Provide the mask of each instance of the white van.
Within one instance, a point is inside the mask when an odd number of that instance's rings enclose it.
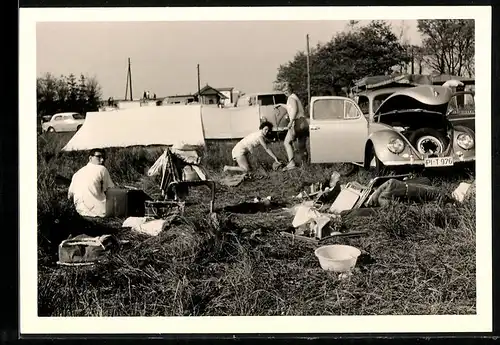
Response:
[[[276,104],[287,104],[287,97],[283,92],[275,91],[277,92],[257,93],[245,94],[239,97],[235,105],[236,107],[257,106],[259,107],[260,118],[261,122],[267,121],[273,123],[273,132],[279,134],[287,131],[287,127],[289,123],[289,118],[285,108],[281,107],[275,108]]]

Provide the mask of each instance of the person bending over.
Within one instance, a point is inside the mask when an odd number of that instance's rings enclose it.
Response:
[[[227,171],[246,173],[250,171],[251,169],[248,158],[255,148],[260,145],[265,149],[268,154],[272,157],[276,164],[281,164],[273,152],[267,145],[267,136],[272,130],[272,123],[265,121],[259,126],[259,130],[248,135],[236,144],[232,151],[232,158],[237,164],[237,166],[224,166],[224,172],[229,172]]]

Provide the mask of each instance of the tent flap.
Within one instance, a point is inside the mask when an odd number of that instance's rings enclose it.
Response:
[[[62,151],[86,150],[97,148],[162,145],[172,145],[180,142],[190,145],[205,145],[205,139],[239,139],[258,129],[260,122],[259,107],[222,108],[200,105],[169,105],[167,106],[152,106],[101,112],[89,112],[82,127],[71,139]]]
[[[123,110],[104,112],[88,112],[83,126],[75,134],[63,149],[63,151],[86,150],[97,148],[160,145],[172,145],[180,142],[190,145],[204,145],[204,138],[200,112],[201,106],[177,106],[155,107],[143,107]]]
[[[242,138],[258,129],[260,123],[259,108],[257,107],[225,108],[221,108],[206,106],[202,106],[201,113],[205,139],[237,139]]]

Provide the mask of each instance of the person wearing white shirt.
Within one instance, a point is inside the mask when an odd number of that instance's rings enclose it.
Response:
[[[272,123],[265,121],[259,126],[259,130],[248,135],[236,144],[232,151],[232,157],[238,166],[224,166],[224,172],[232,171],[237,172],[246,173],[250,171],[251,169],[248,158],[248,155],[252,153],[257,146],[261,145],[277,164],[279,164],[279,160],[268,146],[266,142],[268,133],[270,133],[273,127]]]
[[[302,154],[307,154],[306,149],[306,144],[308,128],[308,124],[303,106],[300,100],[293,90],[290,84],[286,84],[285,88],[283,91],[287,97],[287,104],[276,104],[275,107],[282,106],[286,108],[290,120],[287,133],[284,141],[284,145],[288,158],[288,163],[283,170],[289,170],[295,168],[296,164],[294,160],[294,156],[293,141],[298,140],[298,146],[299,150],[304,151]]]
[[[71,181],[68,192],[68,199],[73,198],[73,202],[76,210],[80,215],[90,217],[105,217],[106,213],[106,191],[110,188],[115,186],[106,167],[104,166],[105,156],[103,150],[95,149],[90,152],[88,163],[74,174]]]

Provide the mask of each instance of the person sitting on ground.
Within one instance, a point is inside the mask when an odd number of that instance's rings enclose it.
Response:
[[[106,191],[110,188],[115,186],[107,169],[103,164],[105,159],[104,151],[99,149],[95,149],[90,152],[88,163],[74,174],[71,181],[68,192],[68,199],[73,198],[73,202],[78,213],[83,216],[92,217],[105,217],[106,213]]]
[[[287,104],[276,104],[275,107],[282,106],[286,108],[290,120],[287,133],[284,141],[284,145],[288,158],[288,163],[284,170],[294,169],[296,167],[296,163],[294,159],[294,153],[293,142],[297,140],[299,154],[300,154],[303,160],[307,155],[307,151],[306,147],[307,135],[309,128],[303,105],[298,97],[294,92],[292,87],[290,84],[286,84],[284,92],[287,97]]]
[[[260,144],[274,160],[276,165],[281,163],[267,144],[267,136],[272,130],[273,124],[265,120],[259,127],[259,130],[248,135],[236,144],[232,151],[232,157],[238,166],[224,166],[224,172],[232,171],[237,172],[248,173],[251,169],[248,158],[248,155],[254,151],[252,150]]]

